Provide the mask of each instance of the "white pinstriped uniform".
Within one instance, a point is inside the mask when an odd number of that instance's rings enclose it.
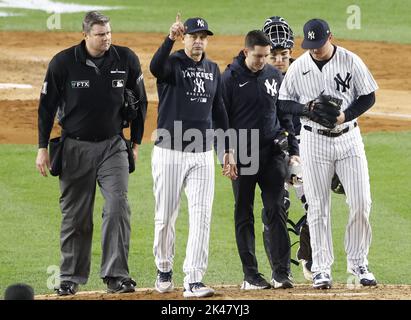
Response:
[[[354,126],[355,120],[336,126],[334,130],[339,131],[347,127],[351,128],[348,132],[337,137],[328,137],[317,133],[315,129],[328,129],[306,118],[301,117],[302,124],[300,148],[302,162],[305,194],[309,204],[308,213],[308,221],[310,230],[313,261],[312,272],[331,272],[331,266],[334,260],[330,217],[331,201],[331,180],[335,170],[338,175],[344,187],[350,212],[345,235],[345,248],[347,255],[347,269],[356,265],[368,265],[367,257],[371,240],[371,229],[369,221],[369,217],[371,206],[371,199],[367,161],[359,128]],[[321,93],[343,99],[342,112],[361,95],[366,95],[375,91],[378,87],[370,72],[361,59],[353,53],[341,47],[337,47],[335,54],[323,67],[321,72],[307,51],[290,65],[280,89],[279,96],[280,100],[291,100],[304,104],[314,99]],[[304,129],[304,125],[312,127],[313,132]]]
[[[184,188],[188,200],[189,222],[190,227],[183,270],[186,275],[183,281],[187,287],[189,283],[201,282],[207,267],[209,238],[213,199],[214,195],[214,163],[213,150],[195,153],[178,151],[154,146],[152,157],[152,173],[154,184],[153,189],[156,201],[155,214],[155,234],[153,251],[157,268],[164,273],[172,270],[175,251],[175,224],[178,214],[182,189]]]

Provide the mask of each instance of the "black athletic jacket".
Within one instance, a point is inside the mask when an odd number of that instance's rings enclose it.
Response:
[[[298,143],[295,138],[291,115],[280,112],[277,107],[278,92],[283,78],[280,72],[275,68],[268,64],[259,72],[254,73],[247,68],[245,64],[245,54],[241,51],[239,55],[233,59],[232,64],[228,65],[222,76],[224,104],[226,108],[229,120],[229,127],[237,130],[242,129],[250,130],[255,129],[259,129],[259,138],[260,148],[272,143],[284,127],[289,133],[288,139],[290,155],[299,155]],[[248,141],[248,150],[251,150],[249,145],[250,139]]]
[[[204,54],[200,61],[196,62],[186,55],[184,50],[177,51],[170,55],[174,42],[167,37],[153,57],[150,66],[150,70],[157,79],[157,85],[159,101],[158,111],[157,138],[156,145],[162,147],[181,151],[200,152],[208,151],[212,149],[214,133],[212,129],[212,122],[214,121],[217,129],[227,130],[228,124],[227,115],[223,105],[221,89],[221,75],[217,64],[207,59]],[[196,140],[193,136],[195,132],[202,133]]]
[[[129,48],[112,45],[105,55],[103,65],[98,69],[88,56],[84,39],[80,44],[62,51],[53,57],[49,65],[41,93],[38,112],[39,147],[47,147],[55,116],[58,109],[58,121],[63,130],[70,136],[78,137],[84,140],[101,140],[105,138],[109,138],[122,132],[122,123],[121,110],[123,106],[125,87],[131,89],[139,100],[140,110],[138,117],[131,124],[131,140],[136,143],[141,143],[144,130],[144,124],[147,108],[147,98],[141,68],[138,57]]]

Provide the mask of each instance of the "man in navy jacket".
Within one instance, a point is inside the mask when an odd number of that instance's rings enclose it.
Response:
[[[183,297],[205,297],[214,295],[214,290],[204,284],[202,280],[208,264],[208,248],[214,187],[214,160],[212,148],[214,133],[212,126],[213,120],[217,129],[227,130],[228,124],[227,115],[223,105],[221,89],[221,75],[217,64],[206,58],[205,51],[209,36],[213,35],[206,21],[200,17],[187,19],[183,25],[178,14],[176,21],[170,28],[169,34],[154,55],[150,65],[150,70],[156,78],[159,98],[157,136],[152,157],[152,170],[156,203],[155,216],[155,233],[153,250],[158,271],[155,287],[158,292],[165,293],[173,290],[172,270],[174,261],[175,223],[179,209],[181,194],[184,187],[188,200],[190,227],[186,253],[183,269],[185,274]],[[181,36],[183,40],[184,49],[171,53],[174,43]]]
[[[255,253],[254,217],[253,210],[255,189],[257,182],[261,189],[261,195],[264,207],[262,218],[264,226],[264,237],[269,246],[268,254],[272,268],[272,277],[271,282],[274,288],[292,288],[293,284],[290,272],[290,241],[286,225],[287,219],[283,201],[286,170],[285,154],[289,153],[291,159],[298,161],[298,144],[294,135],[291,116],[280,113],[277,107],[278,92],[282,79],[281,73],[276,69],[267,63],[270,52],[270,41],[262,31],[255,30],[248,33],[245,40],[245,47],[224,72],[222,77],[223,87],[223,98],[229,120],[229,127],[235,130],[234,145],[238,171],[232,170],[225,175],[231,177],[235,201],[235,228],[236,238],[239,254],[243,265],[244,281],[241,288],[246,290],[255,289],[266,289],[272,287],[258,271],[258,266]]]

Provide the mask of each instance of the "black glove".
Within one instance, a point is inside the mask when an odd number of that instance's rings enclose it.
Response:
[[[139,110],[139,101],[135,96],[132,90],[125,88],[124,93],[124,104],[122,109],[123,127],[128,127],[128,123],[137,118]]]
[[[338,116],[340,115],[340,111],[342,103],[342,99],[335,98],[329,95],[320,95],[315,99],[306,104],[303,111],[303,116],[307,117],[311,120],[324,126],[330,129],[335,128]]]
[[[345,194],[345,191],[343,186],[340,180],[339,179],[338,175],[335,172],[334,175],[332,179],[331,187],[332,191],[338,194]]]
[[[286,130],[282,130],[276,137],[273,142],[274,144],[274,148],[276,152],[288,152],[288,133]]]

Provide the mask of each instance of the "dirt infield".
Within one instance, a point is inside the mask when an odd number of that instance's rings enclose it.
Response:
[[[54,54],[81,41],[81,33],[0,32],[0,143],[20,143],[37,144],[37,116],[38,98],[48,63]],[[381,88],[377,93],[377,103],[371,110],[361,117],[359,121],[362,132],[411,130],[411,81],[409,75],[411,71],[411,45],[406,45],[370,42],[336,41],[336,44],[343,46],[361,56],[372,72]],[[359,299],[363,300],[386,299],[411,299],[411,286],[399,285],[380,285],[375,288],[348,289],[346,285],[336,284],[332,290],[324,291],[313,290],[309,284],[301,284],[290,290],[266,290],[255,292],[240,291],[239,286],[224,286],[216,287],[217,293],[212,299],[256,300],[261,299],[295,300],[318,299],[330,300],[337,299]],[[138,55],[142,64],[149,101],[149,105],[144,139],[148,142],[156,124],[156,106],[157,96],[154,77],[150,73],[148,69],[150,59],[164,38],[164,34],[124,33],[113,35],[113,43],[131,47]],[[151,289],[138,289],[136,293],[116,295],[99,292],[81,292],[74,296],[64,298],[53,295],[36,296],[36,299],[75,299],[88,300],[92,299],[105,300],[145,300],[182,299],[182,288],[172,293],[161,295]],[[217,62],[222,70],[241,49],[244,37],[234,36],[215,36],[210,40],[207,52],[209,57]],[[32,89],[1,89],[1,83],[30,84]],[[301,39],[297,39],[295,57],[302,53],[300,46]],[[182,44],[177,44],[175,48],[181,48]]]
[[[240,286],[213,286],[216,290],[215,296],[206,299],[215,300],[400,300],[402,299],[407,300],[411,299],[411,286],[401,285],[379,285],[376,287],[367,288],[361,286],[357,288],[339,284],[335,284],[331,290],[320,290],[314,289],[308,284],[298,284],[292,289],[285,289],[248,291],[240,290]],[[119,294],[108,294],[102,291],[96,292],[80,292],[73,296],[59,297],[54,294],[48,295],[41,295],[34,297],[39,300],[142,300],[179,300],[184,299],[182,295],[182,288],[177,288],[174,292],[161,294],[150,288],[138,289],[135,293]]]
[[[0,143],[26,143],[33,144],[37,143],[37,111],[39,94],[49,60],[59,51],[80,41],[81,33],[25,32],[0,32],[0,68],[1,72],[0,83],[31,84],[31,89],[0,89]],[[377,131],[411,130],[411,81],[409,75],[411,68],[411,45],[406,45],[371,42],[338,41],[335,43],[345,47],[361,56],[376,78],[380,88],[377,92],[377,104],[359,120],[362,132]],[[146,122],[145,141],[149,140],[156,123],[156,106],[157,96],[154,78],[148,70],[149,62],[153,54],[163,40],[164,34],[127,33],[113,34],[113,43],[128,46],[137,52],[142,64],[149,101],[148,116]],[[209,40],[208,56],[216,61],[222,70],[239,51],[242,46],[243,40],[241,36],[216,36]],[[301,39],[297,39],[295,56],[301,55],[300,43]],[[394,57],[401,63],[394,63],[386,57],[388,52],[390,57]],[[181,43],[177,43],[175,48],[182,48]]]

